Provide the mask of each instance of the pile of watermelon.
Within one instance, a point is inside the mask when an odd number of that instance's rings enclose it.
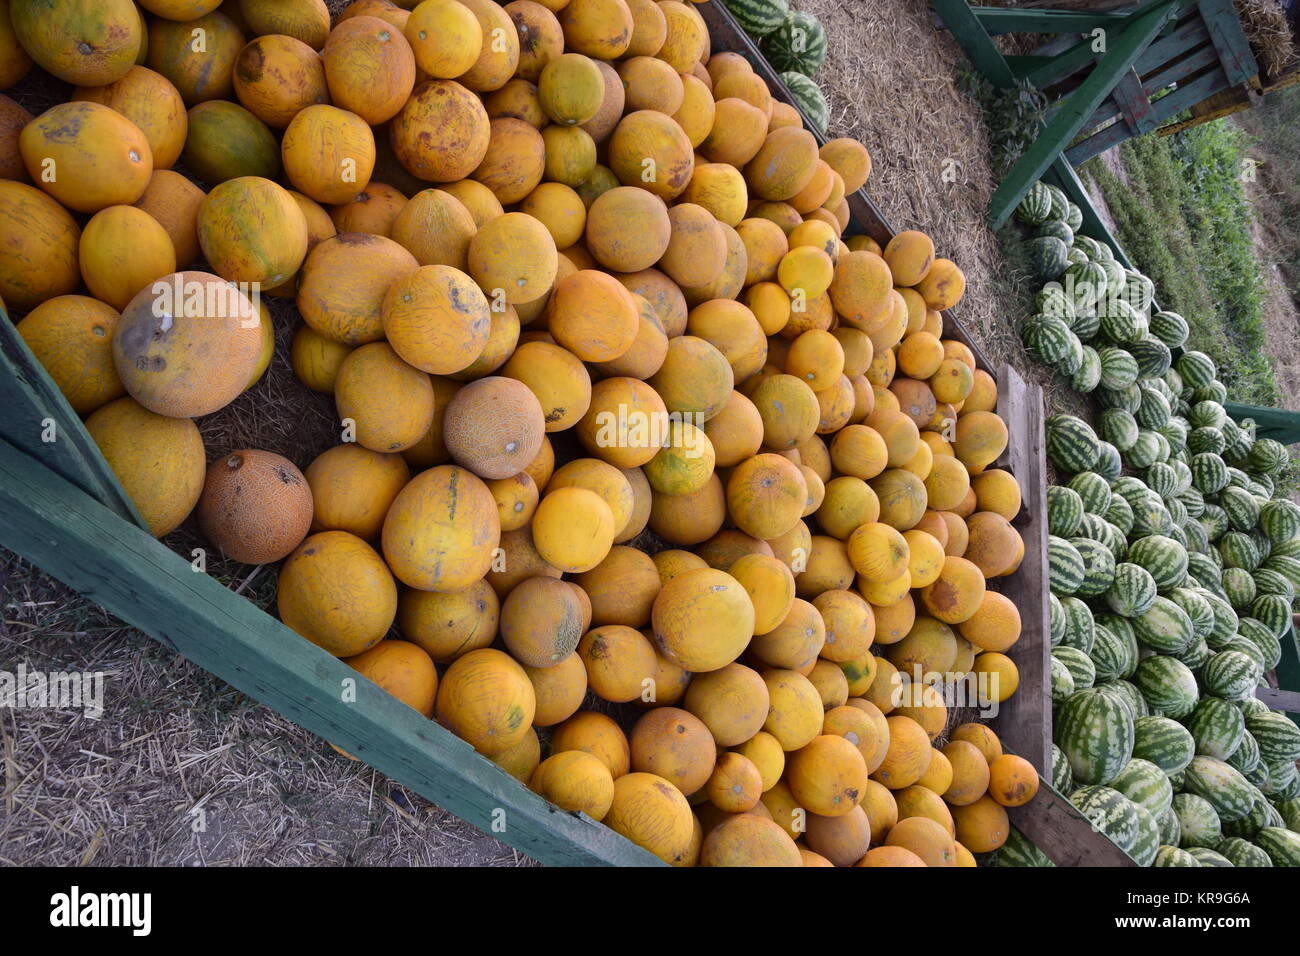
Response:
[[[821,132],[825,133],[830,115],[824,94],[812,78],[824,64],[827,47],[824,27],[814,14],[790,9],[786,0],[722,0],[723,4],[744,30],[758,41],[765,56],[789,89],[796,103]]]
[[[1155,288],[1148,278],[1117,263],[1108,244],[1077,234],[1083,215],[1056,186],[1038,182],[1016,212],[1035,234],[1029,241],[1045,284],[1022,334],[1028,349],[1097,400],[1096,429],[1073,414],[1054,415],[1046,421],[1046,452],[1062,484],[1048,488],[1051,680],[1054,717],[1053,786],[1142,866],[1300,866],[1300,727],[1254,697],[1292,635],[1292,608],[1300,583],[1300,506],[1276,494],[1275,482],[1291,461],[1285,445],[1255,436],[1253,422],[1236,423],[1224,410],[1227,392],[1211,359],[1199,351],[1182,351],[1189,330],[1180,315],[1153,310]],[[997,865],[1044,866],[1051,861],[1017,832],[997,854]]]

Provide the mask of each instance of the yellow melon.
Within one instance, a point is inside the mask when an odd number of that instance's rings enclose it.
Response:
[[[307,537],[285,561],[280,570],[277,591],[277,602],[281,620],[289,627],[336,657],[352,657],[377,644],[387,633],[395,617],[397,605],[397,588],[392,576],[379,554],[361,539],[344,531],[324,531]]]
[[[636,700],[652,689],[657,666],[654,646],[640,631],[621,625],[606,625],[594,628],[581,637],[577,650],[585,666],[591,691],[603,699],[618,703]]]
[[[111,342],[120,315],[110,305],[85,296],[57,296],[38,305],[16,325],[16,330],[77,413],[89,414],[125,392],[113,362]]]
[[[394,500],[384,521],[382,540],[385,557],[396,576],[410,586],[430,590],[457,590],[468,587],[488,572],[500,539],[500,530],[495,501],[483,482],[467,470],[455,466],[441,465],[422,472],[404,487]]]
[[[438,720],[483,754],[498,754],[518,744],[530,729],[535,711],[536,701],[532,686],[521,666],[501,651],[486,648],[473,651],[457,659],[444,674],[438,688],[435,713]]]

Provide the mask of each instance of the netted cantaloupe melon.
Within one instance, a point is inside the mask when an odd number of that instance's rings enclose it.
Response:
[[[309,484],[300,471],[284,457],[267,451],[247,449],[231,452],[218,458],[210,465],[198,507],[198,519],[204,534],[226,557],[248,564],[272,563],[287,556],[306,536],[312,522],[313,498]]]
[[[501,638],[510,654],[518,661],[528,667],[543,668],[555,666],[574,653],[585,629],[585,613],[573,585],[551,577],[540,576],[523,580],[510,593],[502,604],[500,615]]]

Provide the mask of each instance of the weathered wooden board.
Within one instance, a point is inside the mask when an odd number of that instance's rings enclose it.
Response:
[[[549,865],[660,865],[660,860],[588,817],[559,811],[445,729],[404,704],[208,576],[12,445],[0,440],[0,544],[26,558],[150,636],[307,729],[326,738],[445,809]],[[344,680],[356,681],[356,702],[343,702]]]
[[[1059,866],[1114,867],[1135,867],[1138,863],[1103,833],[1094,828],[1091,822],[1061,794],[1043,780],[1035,798],[1023,806],[1009,809],[1008,814],[1013,825]]]
[[[1043,396],[1040,387],[1025,382],[1012,366],[1004,365],[998,375],[999,400],[997,409],[1015,438],[998,464],[1012,472],[1022,490],[1022,511],[1013,523],[1024,541],[1025,555],[1017,573],[999,582],[1002,592],[1015,603],[1020,612],[1022,629],[1020,640],[1007,651],[1019,671],[1021,689],[1001,705],[992,725],[1009,748],[1029,761],[1046,780],[1051,778],[1052,717],[1050,703],[1050,628],[1047,595],[1047,557],[1046,482]]]

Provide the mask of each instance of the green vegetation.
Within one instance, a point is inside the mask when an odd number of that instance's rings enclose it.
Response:
[[[1181,313],[1188,321],[1191,331],[1187,347],[1207,352],[1214,360],[1233,399],[1259,405],[1281,405],[1281,395],[1264,349],[1263,297],[1251,231],[1253,212],[1243,190],[1243,171],[1250,156],[1251,138],[1233,123],[1219,122],[1199,125],[1172,137],[1146,136],[1127,141],[1120,147],[1127,183],[1097,159],[1088,166],[1099,183],[1117,223],[1117,238],[1134,264],[1155,282],[1160,307]]]
[[[1014,165],[1023,153],[1037,138],[1041,130],[1047,105],[1047,98],[1026,80],[1021,80],[1015,88],[1004,90],[998,89],[982,74],[965,66],[957,68],[955,80],[958,89],[978,104],[988,130],[992,152],[991,163],[995,176],[1004,176]]]

